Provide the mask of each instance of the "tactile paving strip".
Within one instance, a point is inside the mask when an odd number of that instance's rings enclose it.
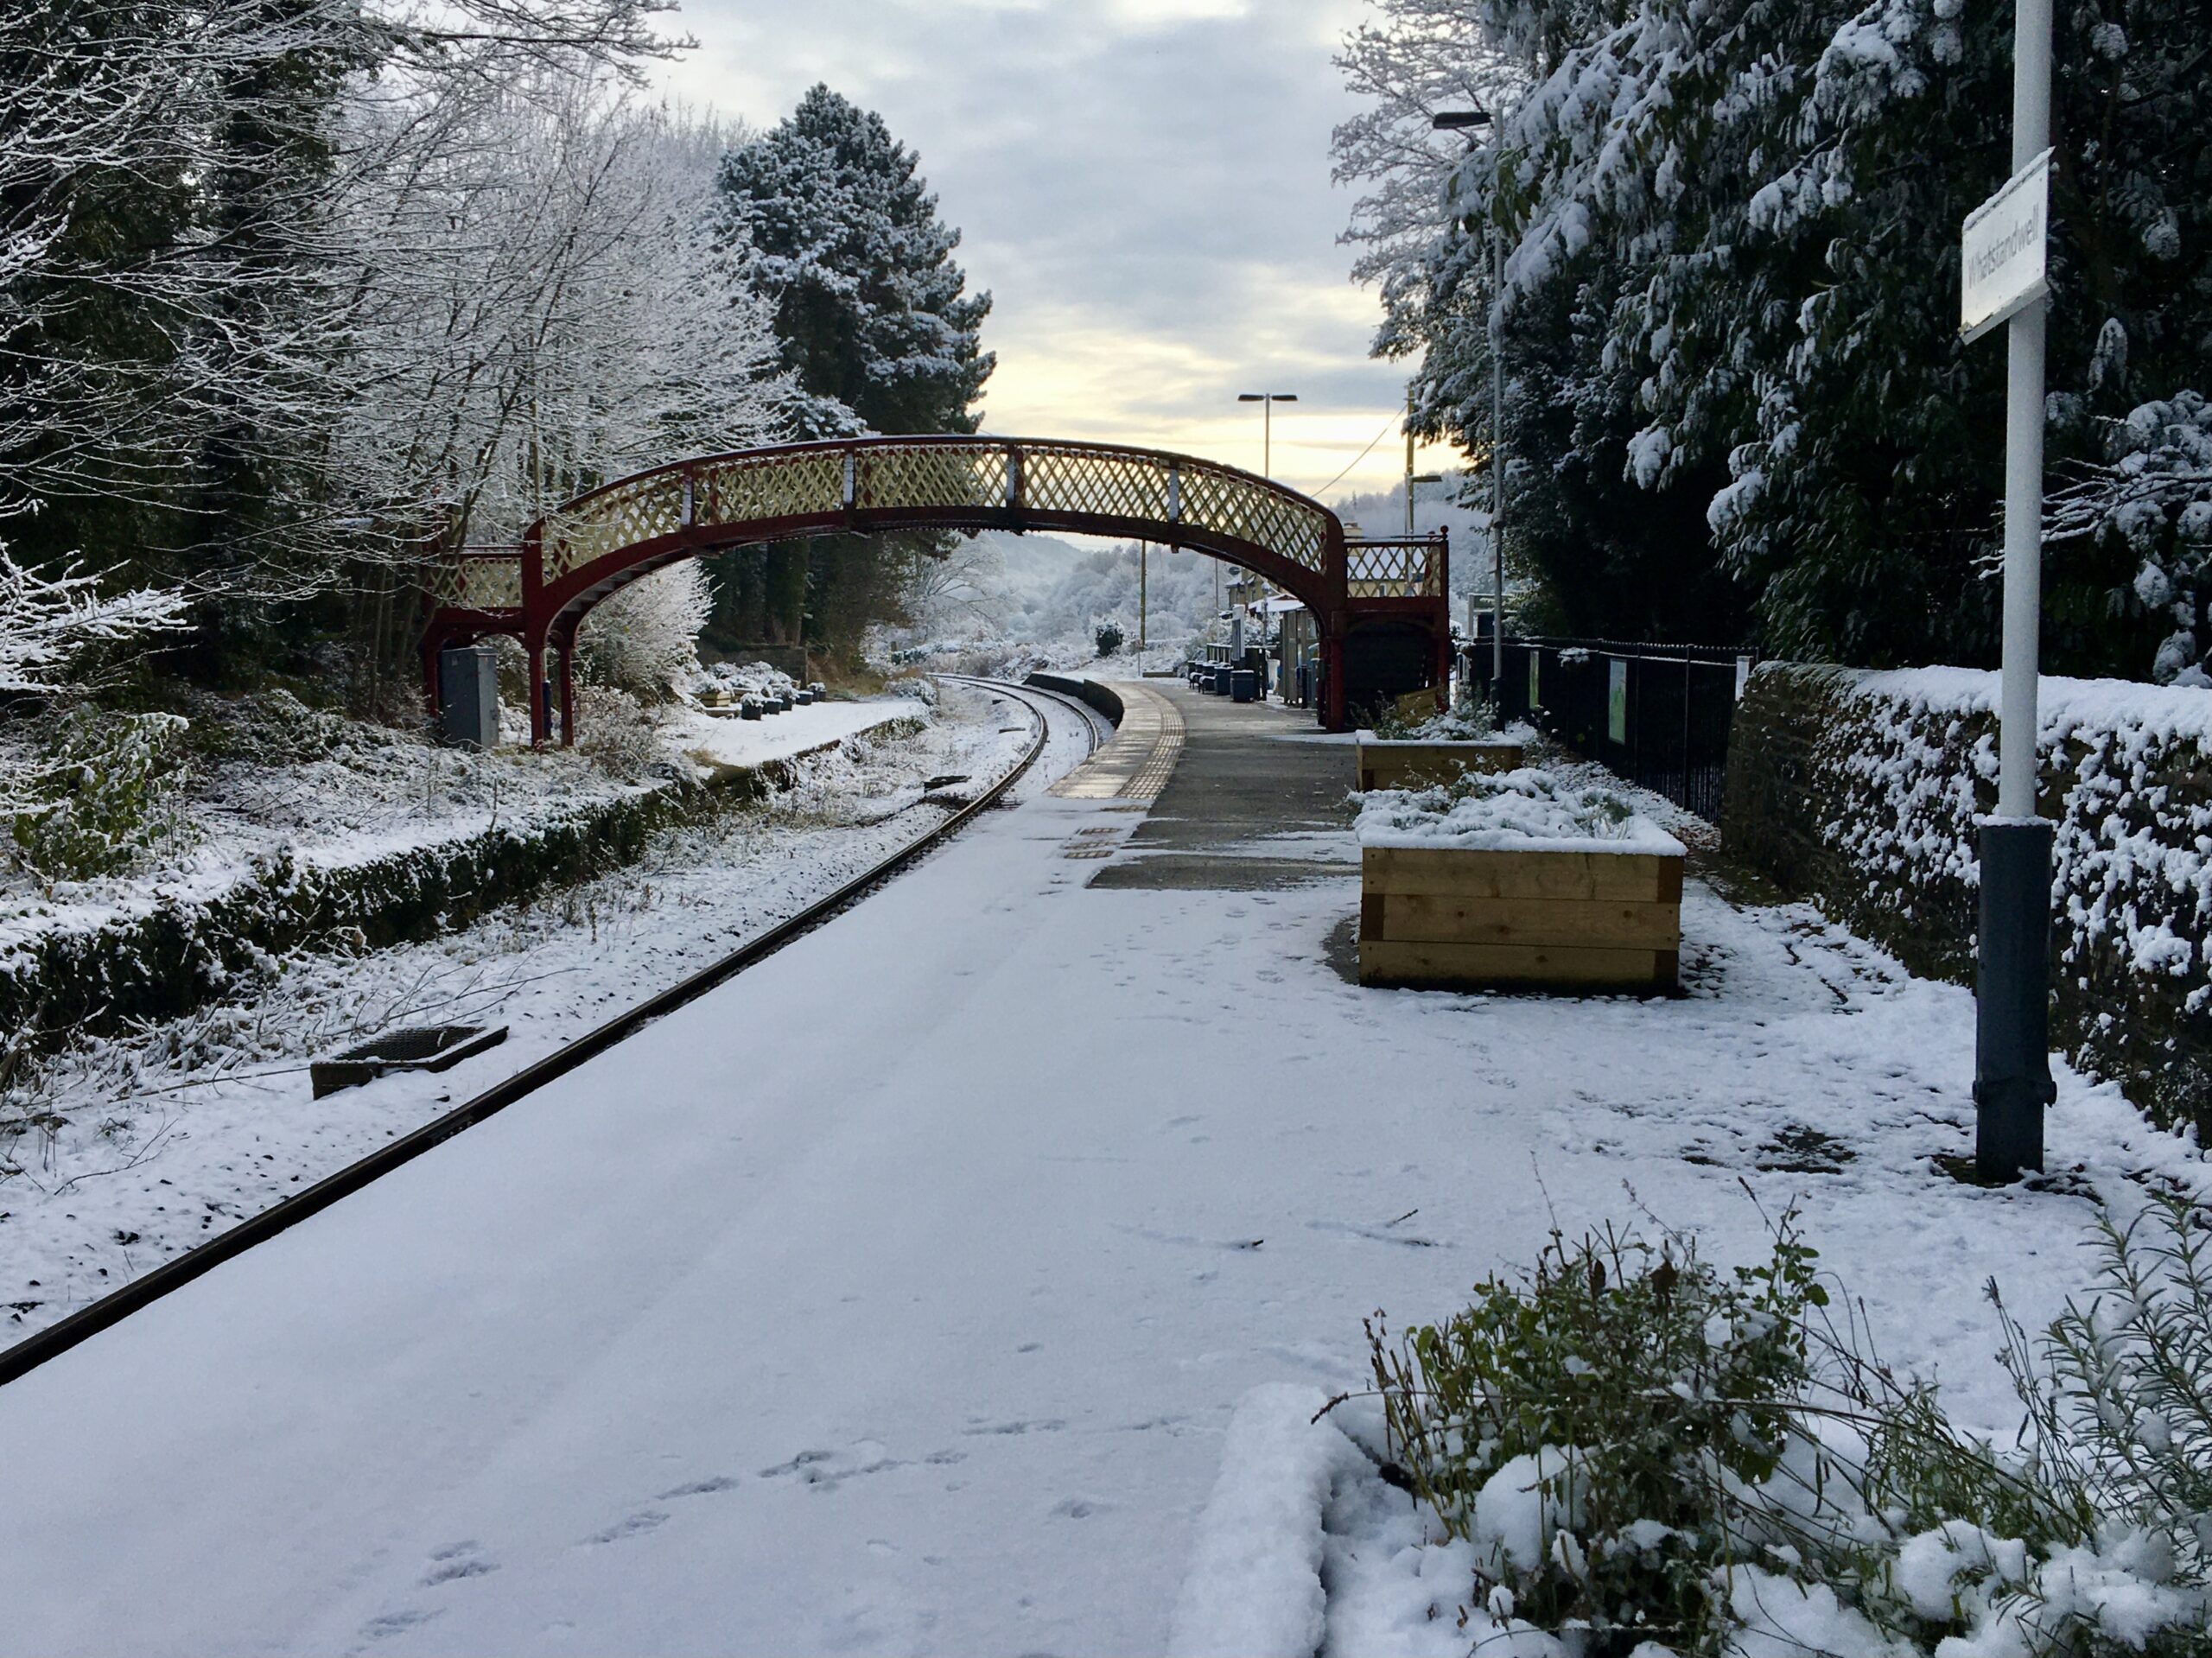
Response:
[[[1084,764],[1051,787],[1050,794],[1065,798],[1100,800],[1117,798],[1147,802],[1157,799],[1172,775],[1185,742],[1185,726],[1179,711],[1166,699],[1145,686],[1116,681],[1113,688],[1122,702],[1123,715],[1115,735]]]

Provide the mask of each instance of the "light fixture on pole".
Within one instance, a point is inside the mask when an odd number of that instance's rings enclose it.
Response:
[[[2050,871],[2055,825],[2038,815],[2037,796],[2041,555],[2045,410],[2046,238],[2049,221],[2051,0],[2016,0],[2012,176],[1961,228],[1961,335],[1969,342],[2004,322],[2008,345],[1999,783],[1995,813],[1979,825],[1980,889],[1977,944],[1976,1173],[1984,1182],[2007,1182],[2044,1166],[2044,1114],[2056,1096],[2048,1053]]]
[[[1409,538],[1415,535],[1414,503],[1415,486],[1420,484],[1442,482],[1442,474],[1434,473],[1415,473],[1414,397],[1413,388],[1409,384],[1407,396],[1405,498],[1405,534]]]
[[[1489,340],[1492,367],[1493,410],[1491,435],[1491,511],[1489,532],[1493,557],[1492,694],[1496,696],[1503,678],[1503,538],[1506,496],[1505,476],[1506,456],[1503,425],[1502,317],[1503,283],[1503,236],[1497,213],[1496,191],[1493,187],[1490,206],[1495,292],[1489,314]],[[1433,130],[1470,132],[1495,125],[1489,111],[1476,109],[1439,112],[1432,117]]]
[[[1256,403],[1262,404],[1263,414],[1263,477],[1271,478],[1271,424],[1272,407],[1275,403],[1298,402],[1298,394],[1274,392],[1237,394],[1238,403]],[[1216,560],[1216,609],[1220,609],[1219,562]]]
[[[1271,415],[1273,403],[1299,401],[1297,394],[1269,392],[1238,394],[1237,401],[1241,403],[1259,403],[1263,410],[1263,476],[1271,478]]]

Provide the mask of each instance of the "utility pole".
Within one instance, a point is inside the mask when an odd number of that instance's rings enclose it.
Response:
[[[1976,1172],[1984,1182],[2005,1183],[2044,1165],[2044,1114],[2056,1095],[2048,1056],[2050,868],[2055,826],[2037,814],[2037,727],[2049,199],[2051,0],[2016,0],[2012,178],[1964,224],[1961,245],[1961,333],[1969,342],[2005,321],[2008,340],[2003,615],[1998,810],[1980,825],[1980,906],[1977,945]]]
[[[1147,642],[1148,596],[1147,590],[1148,568],[1148,543],[1140,541],[1140,650],[1143,651]]]

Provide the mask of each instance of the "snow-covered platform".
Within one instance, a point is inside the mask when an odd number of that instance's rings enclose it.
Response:
[[[2031,1326],[2076,1282],[2080,1197],[1961,1187],[1929,1164],[1967,1144],[1973,1004],[1965,991],[1920,982],[1802,907],[1737,908],[1693,881],[1684,905],[1686,1000],[1572,1001],[1362,990],[1338,961],[1359,893],[1343,799],[1351,754],[1274,713],[1186,701],[1184,761],[1149,817],[1125,801],[1033,797],[764,964],[482,1126],[0,1391],[0,1646],[20,1652],[1147,1652],[1162,1647],[1233,1406],[1260,1384],[1364,1385],[1361,1316],[1382,1305],[1397,1326],[1463,1305],[1470,1282],[1562,1229],[1648,1211],[1739,1260],[1763,1248],[1761,1216],[1804,1194],[1810,1240],[1859,1295],[1891,1363],[1941,1366],[1961,1421],[2004,1420],[1985,1275]],[[2113,1096],[2065,1075],[2050,1129],[2055,1165],[2185,1166]]]
[[[1150,693],[1171,703],[1185,727],[1183,755],[1154,810],[1132,836],[1128,855],[1099,873],[1095,885],[1116,888],[1262,890],[1357,873],[1357,852],[1344,833],[1351,821],[1355,746],[1350,735],[1328,736],[1315,730],[1311,715],[1265,703],[1236,704],[1170,681]]]

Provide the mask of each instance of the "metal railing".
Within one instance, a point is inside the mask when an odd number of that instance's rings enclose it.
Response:
[[[1753,649],[1509,637],[1503,644],[1503,678],[1491,684],[1491,650],[1487,641],[1463,651],[1462,672],[1475,694],[1496,702],[1502,721],[1525,720],[1571,748],[1712,823],[1719,821],[1734,708],[1757,655]]]
[[[683,462],[608,485],[547,515],[543,537],[549,581],[643,541],[695,527],[896,508],[1090,515],[1208,531],[1256,543],[1318,575],[1325,569],[1333,519],[1319,505],[1262,479],[1210,462],[1114,445],[1027,439],[931,436],[786,446]]]
[[[1438,598],[1446,594],[1448,575],[1446,533],[1440,531],[1416,537],[1351,538],[1347,540],[1347,596],[1352,598]]]

